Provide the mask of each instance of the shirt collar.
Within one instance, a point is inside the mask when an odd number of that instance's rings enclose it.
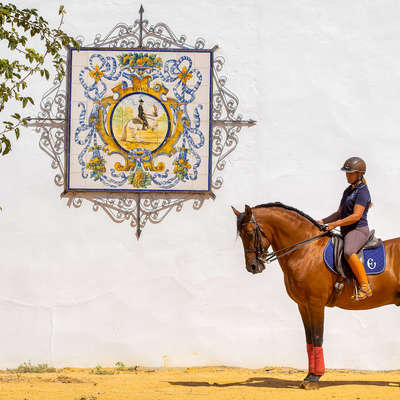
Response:
[[[361,182],[359,182],[354,188],[353,185],[350,185],[351,190],[360,189],[364,187],[365,187],[365,182],[364,184],[361,180]]]

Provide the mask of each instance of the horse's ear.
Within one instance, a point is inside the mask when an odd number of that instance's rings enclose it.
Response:
[[[232,206],[231,207],[236,216],[239,216],[240,214],[240,212]]]
[[[252,214],[252,211],[250,207],[246,204],[245,207],[245,217],[250,219]]]

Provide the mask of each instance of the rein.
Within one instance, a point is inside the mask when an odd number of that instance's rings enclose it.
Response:
[[[267,263],[268,264],[284,256],[289,254],[310,243],[322,237],[330,234],[330,232],[325,232],[300,242],[295,243],[287,247],[280,249],[276,251],[268,252],[268,249],[271,245],[271,241],[256,221],[253,214],[251,220],[245,224],[253,223],[255,225],[256,239],[255,237],[256,242],[255,249],[246,249],[245,252],[255,252],[257,260],[263,263]],[[262,246],[261,235],[267,239],[269,243],[266,249]]]

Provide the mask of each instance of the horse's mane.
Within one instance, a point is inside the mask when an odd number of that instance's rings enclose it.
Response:
[[[290,206],[288,206],[282,203],[278,202],[270,202],[272,203],[268,203],[255,206],[254,208],[262,208],[277,207],[296,212],[297,213],[301,216],[305,218],[315,225],[316,227],[320,228],[321,226],[316,220],[307,214],[300,210]]]
[[[264,208],[277,207],[296,212],[296,213],[310,221],[313,224],[318,228],[321,229],[321,225],[314,219],[310,216],[306,214],[302,211],[290,206],[288,206],[280,202],[270,202],[272,203],[261,204],[254,207],[252,208]],[[237,222],[237,227],[239,233],[244,217],[245,213],[241,213],[238,217]]]

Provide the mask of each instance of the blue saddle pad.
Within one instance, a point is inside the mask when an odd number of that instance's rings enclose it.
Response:
[[[382,244],[379,248],[373,249],[363,250],[364,262],[364,267],[367,275],[373,275],[381,273],[384,271],[386,263],[384,245]],[[334,264],[334,253],[333,248],[332,239],[330,239],[324,250],[323,256],[326,266],[330,269],[335,273],[337,273],[336,267]]]

